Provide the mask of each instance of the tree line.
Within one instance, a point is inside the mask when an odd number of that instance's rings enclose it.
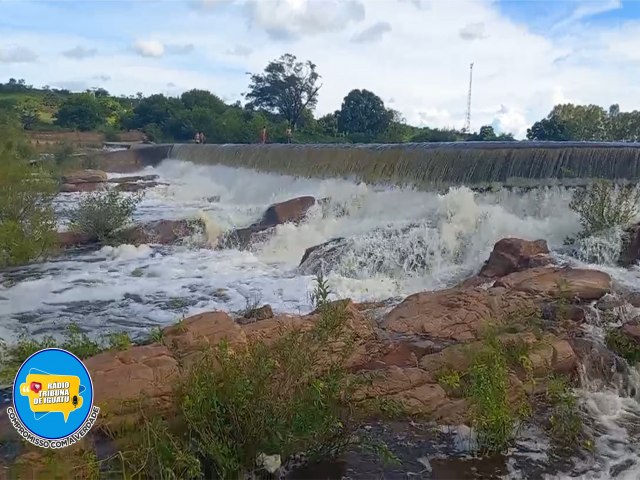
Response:
[[[239,101],[229,104],[208,90],[193,89],[175,98],[161,94],[148,95],[114,96],[101,87],[78,93],[46,87],[36,89],[21,80],[10,79],[8,83],[0,84],[0,110],[9,110],[18,115],[25,129],[30,130],[54,128],[104,132],[109,140],[117,140],[118,132],[126,130],[141,130],[154,142],[182,142],[192,140],[197,132],[203,132],[208,143],[252,143],[260,141],[260,133],[266,126],[268,142],[286,142],[289,128],[293,133],[293,141],[299,143],[371,143],[480,141],[515,140],[510,133],[497,134],[491,125],[482,126],[477,132],[466,132],[453,128],[434,128],[409,126],[400,113],[386,106],[379,96],[367,89],[354,89],[346,94],[339,109],[318,118],[313,115],[322,86],[321,77],[312,61],[299,61],[294,55],[286,54],[268,63],[263,72],[251,74],[244,105]],[[618,105],[612,105],[608,111],[595,105],[556,105],[547,117],[536,122],[526,131],[529,140],[570,140],[637,141],[640,136],[640,112],[621,112]]]

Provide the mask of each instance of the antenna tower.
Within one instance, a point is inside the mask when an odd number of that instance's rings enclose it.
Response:
[[[467,102],[466,116],[465,125],[463,129],[464,134],[470,132],[471,109],[472,84],[472,75],[474,62],[470,64],[469,86]]]

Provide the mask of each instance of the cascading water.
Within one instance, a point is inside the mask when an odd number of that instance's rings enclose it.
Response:
[[[397,187],[382,188],[346,180],[284,176],[222,166],[168,160],[143,172],[157,174],[165,184],[148,190],[136,213],[136,220],[204,218],[207,235],[190,244],[164,247],[123,245],[91,252],[71,253],[48,262],[0,272],[0,337],[10,342],[23,330],[32,335],[57,334],[72,320],[93,335],[115,330],[130,332],[135,338],[146,335],[151,327],[171,324],[183,316],[209,310],[241,311],[252,297],[271,305],[276,312],[309,312],[313,264],[298,268],[306,249],[336,239],[340,248],[322,266],[336,295],[357,300],[382,300],[451,286],[477,272],[498,239],[511,236],[532,240],[543,238],[560,260],[587,266],[595,259],[609,264],[593,266],[612,274],[617,283],[631,290],[640,289],[640,270],[614,267],[618,236],[584,240],[577,252],[568,252],[563,239],[577,234],[580,228],[578,216],[568,207],[572,191],[558,186],[521,190],[514,189],[475,193],[462,185],[442,194]],[[612,470],[619,478],[640,478],[640,456],[634,449],[640,446],[640,408],[636,396],[640,390],[636,371],[629,368],[618,388],[612,382],[595,384],[586,373],[580,395],[588,423],[599,432],[593,462],[570,466],[550,478],[610,479]],[[246,251],[210,248],[224,232],[256,222],[269,204],[308,194],[321,201],[310,210],[304,223],[278,225],[270,237]],[[510,457],[511,478],[530,478],[517,456],[545,458],[545,451],[536,452],[523,440]],[[55,206],[58,212],[78,201],[77,194],[61,194]],[[603,328],[595,317],[589,334],[594,341],[602,343]]]

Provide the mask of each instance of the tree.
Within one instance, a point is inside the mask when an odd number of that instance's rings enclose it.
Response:
[[[527,137],[529,140],[550,141],[565,141],[570,140],[567,125],[561,120],[555,117],[550,118],[546,118],[534,123],[531,128],[527,129]]]
[[[92,94],[82,93],[72,95],[65,99],[62,103],[56,115],[56,122],[59,126],[76,129],[83,131],[93,130],[104,121],[103,113],[99,103]]]
[[[55,244],[55,222],[52,201],[56,193],[56,186],[49,172],[43,167],[30,165],[28,161],[29,155],[29,146],[15,119],[0,114],[0,268],[26,263],[44,254]]]
[[[38,109],[38,105],[35,99],[31,98],[27,98],[21,102],[18,108],[20,119],[22,125],[25,130],[29,130],[33,128],[39,119]]]
[[[270,62],[265,69],[264,73],[251,75],[249,91],[245,96],[249,101],[249,108],[262,108],[268,112],[280,114],[291,126],[295,130],[305,108],[312,112],[317,103],[318,92],[321,86],[316,84],[320,77],[316,70],[316,65],[309,61],[303,62],[298,62],[296,56],[289,54],[285,54],[278,59]]]
[[[351,134],[363,134],[373,136],[378,135],[387,130],[393,118],[393,113],[386,109],[382,99],[370,91],[354,89],[350,92],[344,98],[338,117],[338,128],[340,132]]]
[[[338,121],[339,111],[335,111],[334,113],[330,113],[325,115],[321,117],[317,120],[317,127],[321,133],[327,135],[336,136],[338,132]]]
[[[180,98],[185,108],[192,111],[195,108],[203,108],[209,110],[218,114],[222,114],[227,108],[226,104],[217,96],[206,90],[193,89],[183,93]]]

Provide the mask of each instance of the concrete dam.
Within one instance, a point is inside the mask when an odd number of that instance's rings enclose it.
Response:
[[[523,142],[465,142],[443,143],[367,144],[242,144],[169,144],[142,146],[128,150],[104,154],[99,160],[100,166],[112,171],[130,171],[156,165],[168,158],[195,163],[253,169],[262,172],[314,178],[343,178],[375,184],[391,184],[429,190],[456,185],[465,185],[478,188],[501,185],[508,187],[528,187],[550,185],[585,185],[598,177],[624,183],[640,181],[640,143],[552,142]]]

